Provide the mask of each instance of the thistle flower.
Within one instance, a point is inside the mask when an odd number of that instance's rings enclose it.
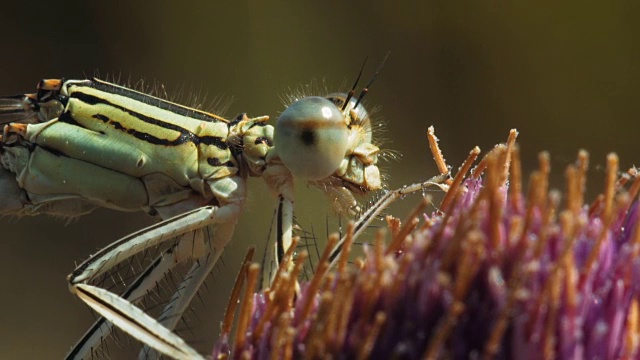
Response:
[[[244,297],[235,341],[230,342],[231,314],[227,319],[221,337],[214,350],[214,358],[232,357],[237,358],[438,358],[551,358],[568,359],[591,358],[637,358],[639,341],[640,211],[636,201],[640,180],[633,168],[618,179],[618,160],[615,154],[608,155],[604,192],[589,206],[584,203],[585,177],[589,156],[582,150],[575,165],[566,168],[566,194],[548,190],[549,161],[547,154],[540,154],[540,168],[531,175],[527,192],[523,194],[518,148],[515,144],[516,131],[512,131],[506,145],[499,145],[487,154],[469,175],[469,171],[480,150],[474,149],[453,180],[437,211],[425,216],[419,229],[415,215],[423,211],[422,205],[402,224],[396,219],[388,218],[393,240],[388,246],[383,243],[383,234],[379,232],[373,244],[365,249],[365,257],[356,262],[356,269],[346,266],[349,244],[345,248],[337,269],[328,271],[327,251],[315,276],[296,293],[295,279],[302,260],[297,259],[293,272],[281,271],[271,289]],[[249,293],[255,288],[258,268],[247,263],[239,278],[247,274]],[[440,169],[447,169],[431,129],[430,142]]]

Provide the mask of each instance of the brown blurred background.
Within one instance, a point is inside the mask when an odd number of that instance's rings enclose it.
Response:
[[[424,136],[429,125],[434,125],[449,163],[456,167],[475,144],[486,150],[505,139],[510,128],[518,128],[525,167],[534,168],[538,151],[550,150],[554,171],[553,186],[562,188],[562,172],[581,147],[592,153],[590,177],[592,192],[600,189],[605,154],[615,150],[620,156],[623,169],[640,159],[636,140],[639,133],[640,31],[638,5],[631,1],[601,5],[577,4],[515,5],[508,2],[495,2],[437,5],[430,2],[415,6],[385,5],[362,2],[322,2],[269,6],[259,0],[240,5],[180,2],[147,2],[139,4],[77,1],[72,3],[5,2],[0,15],[1,52],[0,61],[0,94],[31,92],[40,78],[84,78],[99,70],[101,74],[122,74],[122,78],[156,80],[171,88],[189,88],[215,95],[223,94],[235,97],[227,116],[241,112],[276,117],[283,108],[280,97],[296,86],[315,80],[333,90],[351,83],[366,55],[370,60],[364,74],[370,74],[389,50],[392,56],[368,96],[368,104],[381,106],[379,114],[387,123],[387,148],[399,151],[404,157],[387,165],[390,188],[429,177],[436,172]],[[45,217],[0,220],[0,359],[61,358],[92,322],[89,310],[68,292],[65,277],[77,262],[114,240],[151,222],[146,216],[101,211],[66,225],[64,221]],[[252,180],[248,207],[224,256],[225,264],[218,269],[204,305],[210,310],[199,315],[202,341],[197,346],[204,351],[219,334],[215,316],[221,314],[230,289],[225,280],[234,277],[247,246],[265,240],[273,206],[272,200],[259,180]],[[301,224],[315,223],[318,217],[305,215],[308,209],[326,202],[317,191],[302,189],[296,208]],[[417,202],[407,198],[395,210],[399,217]],[[319,235],[326,236],[321,219]]]

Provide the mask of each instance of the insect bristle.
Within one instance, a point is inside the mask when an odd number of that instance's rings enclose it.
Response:
[[[101,79],[114,84],[121,86],[164,100],[190,108],[215,114],[224,118],[230,106],[235,101],[234,97],[223,93],[216,95],[211,98],[202,87],[196,89],[191,85],[185,83],[175,86],[167,86],[162,82],[155,80],[147,81],[142,78],[136,81],[132,81],[131,73],[125,82],[121,80],[122,77],[121,72],[113,73],[106,73],[103,78],[97,69],[93,75],[94,78]]]
[[[309,83],[303,84],[299,84],[294,87],[289,87],[284,94],[280,95],[280,99],[285,109],[293,103],[303,98],[311,96],[319,96],[324,97],[328,95],[329,93],[324,77],[320,82],[322,84],[318,84],[318,82],[316,79],[312,79]]]

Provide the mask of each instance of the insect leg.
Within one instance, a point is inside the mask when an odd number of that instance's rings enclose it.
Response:
[[[138,253],[181,235],[211,225],[234,223],[241,212],[241,204],[230,204],[222,207],[212,206],[205,206],[184,213],[158,223],[124,237],[104,248],[82,263],[69,275],[67,279],[71,287],[79,283],[85,283],[94,279],[123,261]],[[215,239],[215,233],[213,241],[214,251],[221,252],[228,238]]]
[[[175,245],[163,251],[155,260],[151,263],[120,296],[124,299],[133,304],[137,303],[141,299],[156,286],[159,281],[175,266],[176,258]],[[91,358],[103,340],[107,338],[111,333],[114,325],[103,317],[100,317],[75,345],[65,358],[68,360],[75,360]]]
[[[234,224],[224,224],[212,229],[206,227],[200,230],[182,235],[183,239],[177,240],[176,244],[165,250],[151,262],[149,266],[142,272],[120,296],[122,298],[133,304],[137,303],[147,295],[172,269],[175,265],[187,259],[189,254],[181,254],[179,250],[179,243],[199,241],[203,240],[200,236],[213,237],[209,234],[214,231],[220,234],[226,231],[230,239]],[[207,253],[194,263],[191,269],[166,307],[158,321],[169,329],[173,329],[199,287],[212,269],[221,253],[213,251]],[[89,357],[101,343],[112,332],[113,324],[100,317],[68,354],[66,359],[84,359]]]
[[[285,254],[292,245],[293,223],[293,201],[281,195],[278,198],[278,202],[275,219],[276,221],[276,231],[275,242],[272,249],[265,249],[265,257],[263,262],[264,267],[261,282],[261,289],[269,288],[276,275],[276,270],[281,262],[284,260]],[[289,264],[293,267],[293,261]]]
[[[117,326],[144,343],[149,344],[163,353],[176,359],[205,359],[189,346],[177,335],[160,325],[152,318],[137,307],[124,299],[106,290],[87,284],[77,284],[74,289],[77,295],[92,308]]]
[[[208,252],[197,260],[196,260],[187,274],[179,285],[178,288],[164,309],[161,316],[157,320],[159,324],[168,329],[174,329],[177,323],[207,277],[211,272],[222,252]],[[161,354],[149,343],[144,346],[139,355],[139,359],[155,359],[159,358]],[[214,230],[219,234],[225,232],[228,239],[232,238],[234,226],[219,226]]]
[[[449,178],[449,174],[442,174],[434,177],[426,181],[405,186],[395,190],[387,192],[363,213],[356,222],[354,227],[353,238],[357,238],[383,210],[396,200],[415,192],[422,191],[429,187],[435,186],[440,187],[445,186],[443,182]],[[342,237],[331,252],[330,261],[332,267],[337,263],[338,255],[342,249],[342,245],[346,239],[346,237]]]
[[[138,317],[140,310],[127,300],[141,296],[155,283],[155,279],[179,262],[194,257],[200,257],[200,261],[208,261],[212,267],[230,238],[241,208],[240,204],[229,204],[221,207],[207,206],[179,215],[120,239],[99,252],[79,266],[68,278],[71,290],[108,320],[137,339],[168,355],[165,348],[160,346],[163,340],[149,341],[149,336],[155,335],[155,330],[148,327],[167,329],[156,321]],[[126,292],[131,292],[120,297],[105,290],[96,292],[85,293],[93,287],[85,284],[129,257],[160,243],[185,234],[168,252],[167,257],[160,260],[168,269],[152,272],[153,276],[135,282],[141,284]],[[214,230],[211,238],[205,238],[202,229]],[[197,249],[204,240],[206,248]],[[190,235],[194,230],[197,235],[194,237]],[[112,302],[113,297],[117,298],[118,302]],[[123,309],[122,301],[128,305]],[[138,311],[130,311],[133,307]],[[196,288],[200,285],[193,283]]]

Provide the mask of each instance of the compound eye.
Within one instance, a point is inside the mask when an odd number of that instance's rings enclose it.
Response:
[[[290,105],[280,116],[276,124],[274,138],[274,145],[279,156],[287,168],[296,176],[309,180],[318,180],[326,178],[335,172],[344,158],[347,150],[349,132],[342,112],[330,101],[321,97],[312,96],[301,99]]]

